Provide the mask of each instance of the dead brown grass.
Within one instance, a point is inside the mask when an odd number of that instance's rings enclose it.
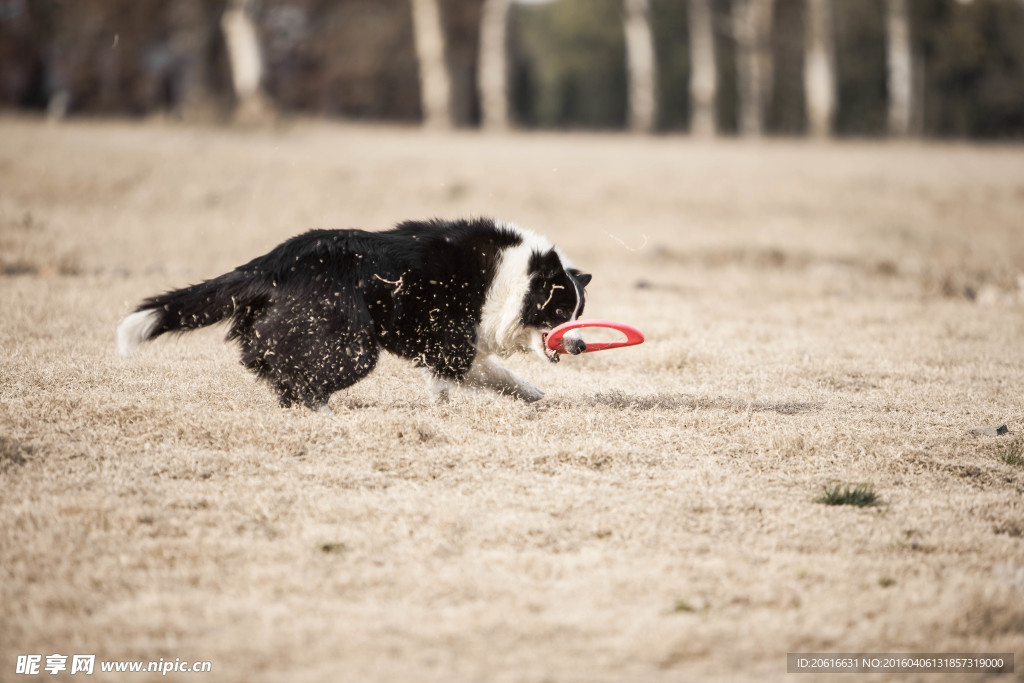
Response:
[[[0,680],[12,680],[15,654],[96,653],[102,658],[211,660],[217,680],[575,680],[782,679],[787,651],[1015,651],[1024,655],[1024,470],[1003,457],[1015,437],[972,437],[970,428],[1006,422],[1014,433],[1024,429],[1024,313],[1016,278],[1024,267],[1024,150],[911,144],[695,143],[684,139],[535,135],[489,137],[299,123],[270,132],[95,122],[52,126],[9,118],[0,124]],[[642,347],[570,359],[553,368],[524,357],[511,365],[547,390],[547,400],[531,406],[487,396],[460,396],[451,406],[432,406],[416,371],[389,359],[367,380],[332,399],[336,420],[276,407],[272,394],[246,375],[217,329],[154,343],[128,361],[114,355],[113,327],[139,297],[220,273],[309,227],[385,227],[405,217],[476,215],[504,216],[548,234],[595,276],[587,313],[636,324],[650,340]],[[869,484],[882,503],[863,508],[815,503],[823,487],[835,481]]]

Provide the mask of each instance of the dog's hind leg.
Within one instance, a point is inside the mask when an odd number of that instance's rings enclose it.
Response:
[[[351,386],[369,374],[376,365],[379,355],[378,347],[370,334],[357,333],[337,336],[324,340],[324,344],[313,344],[306,348],[292,347],[292,361],[287,370],[287,380],[297,400],[312,410],[322,413],[329,413],[328,400],[333,393]]]
[[[379,357],[379,350],[370,320],[355,307],[348,310],[335,308],[318,300],[310,301],[292,299],[280,302],[238,335],[242,350],[242,363],[276,388],[283,408],[298,402],[315,411],[324,412],[331,394],[354,384],[372,371]]]
[[[517,377],[508,370],[489,358],[477,358],[463,379],[463,384],[468,387],[483,388],[527,402],[534,402],[543,398],[544,394],[538,387]]]

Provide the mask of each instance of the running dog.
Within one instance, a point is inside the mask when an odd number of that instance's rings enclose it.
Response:
[[[359,381],[372,371],[382,349],[427,369],[435,396],[445,400],[451,387],[483,388],[529,402],[543,398],[542,391],[503,368],[493,359],[531,350],[554,363],[559,355],[545,347],[547,334],[556,325],[579,318],[585,306],[585,289],[592,276],[576,270],[560,250],[541,236],[512,224],[487,219],[407,221],[388,231],[315,230],[294,237],[265,254],[217,278],[146,299],[121,322],[116,333],[119,353],[129,355],[139,344],[169,332],[179,333],[230,320],[227,339],[239,342],[242,364],[276,389],[282,408],[297,404],[326,413],[330,395]],[[579,334],[568,333],[562,343],[566,351],[579,354],[587,348]]]

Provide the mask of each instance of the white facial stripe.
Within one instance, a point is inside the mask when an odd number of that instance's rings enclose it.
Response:
[[[572,315],[571,320],[576,320],[582,311],[583,301],[583,289],[577,279],[570,274],[569,278],[575,289],[577,297],[577,303]]]
[[[577,302],[570,320],[576,320],[582,311],[584,295],[583,288],[579,283],[576,278],[569,273],[569,270],[574,268],[573,264],[565,254],[557,247],[553,247],[560,260],[562,266],[573,285],[577,296]]]

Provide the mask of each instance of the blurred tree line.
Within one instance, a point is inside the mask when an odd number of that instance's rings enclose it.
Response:
[[[891,130],[893,93],[892,2],[905,6],[909,99],[907,130],[925,136],[1019,137],[1024,135],[1024,0],[827,0],[828,13],[817,17],[814,0],[561,0],[544,3],[502,2],[499,11],[488,7],[494,0],[219,0],[0,0],[0,106],[92,115],[147,115],[165,113],[185,118],[214,119],[227,116],[235,105],[230,53],[222,26],[226,9],[243,5],[255,28],[262,63],[261,88],[266,99],[278,113],[411,122],[427,119],[421,17],[439,16],[446,84],[442,93],[452,125],[477,127],[485,116],[481,86],[481,20],[486,12],[501,12],[506,24],[496,36],[504,45],[507,62],[498,65],[498,87],[507,93],[507,118],[520,127],[619,129],[630,125],[630,102],[643,95],[630,87],[634,56],[644,51],[630,46],[623,15],[644,12],[653,51],[654,130],[687,130],[698,125],[694,60],[705,40],[714,88],[709,110],[720,133],[760,132],[801,135],[811,130],[808,35],[813,26],[825,25],[835,111],[828,114],[831,132],[842,135],[881,135]],[[760,7],[769,21],[756,51],[743,21]],[[694,5],[707,7],[709,38],[700,33],[703,20]]]

